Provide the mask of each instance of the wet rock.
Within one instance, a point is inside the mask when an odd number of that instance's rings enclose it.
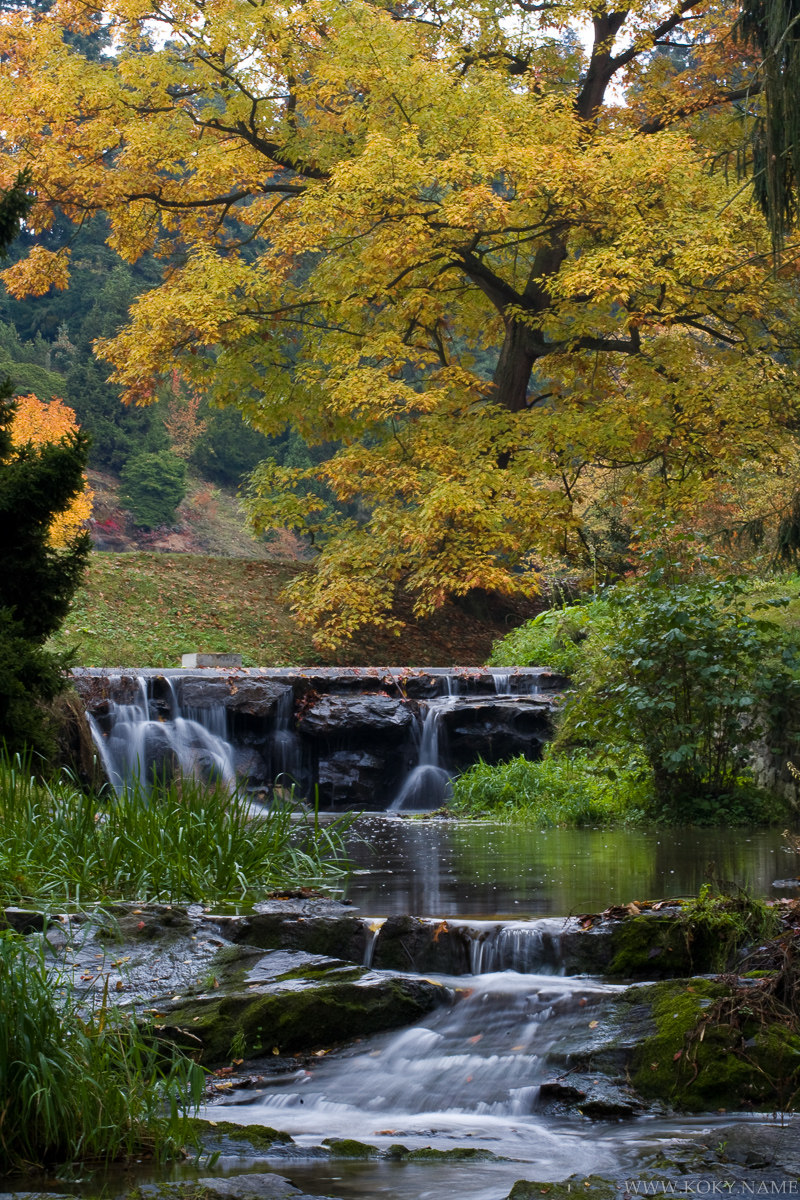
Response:
[[[448,760],[454,768],[463,769],[475,763],[478,757],[489,763],[498,763],[522,754],[531,759],[539,759],[544,744],[552,738],[552,702],[541,698],[521,696],[510,698],[490,698],[457,702],[453,708],[442,712],[440,719],[446,741]]]
[[[319,698],[304,711],[298,722],[299,732],[309,737],[330,739],[344,735],[364,735],[379,734],[382,740],[391,739],[399,741],[406,735],[413,722],[413,713],[407,702],[380,695],[343,696],[327,695]]]
[[[245,919],[230,923],[226,932],[232,941],[266,949],[293,949],[340,958],[359,963],[363,961],[366,944],[366,934],[363,922],[358,917],[349,915],[336,916],[317,915],[305,910],[294,914],[282,906],[276,911],[260,911]],[[225,923],[219,925],[224,930]]]
[[[191,1124],[195,1136],[201,1141],[205,1151],[239,1155],[250,1153],[254,1157],[267,1152],[278,1146],[294,1145],[294,1140],[289,1134],[264,1125],[242,1125],[231,1122],[194,1119]]]
[[[269,984],[253,984],[223,993],[209,992],[162,1005],[170,1025],[190,1032],[202,1042],[201,1061],[209,1064],[230,1059],[234,1037],[241,1035],[244,1057],[271,1045],[284,1054],[308,1050],[413,1023],[449,997],[445,988],[428,980],[370,973],[351,966],[327,971],[312,979],[301,976]]]
[[[211,1177],[176,1183],[144,1184],[124,1200],[197,1200],[272,1200],[278,1198],[289,1200],[312,1200],[285,1177],[271,1173],[248,1173],[225,1178]]]
[[[432,971],[456,975],[468,974],[471,970],[469,944],[462,927],[445,921],[437,922],[404,915],[397,915],[388,918],[380,928],[373,953],[374,968],[404,971]]]
[[[332,1158],[360,1161],[364,1161],[381,1157],[381,1152],[377,1147],[351,1139],[337,1139],[325,1138],[322,1143],[329,1151]]]
[[[362,806],[373,805],[383,786],[390,786],[387,780],[387,759],[361,750],[339,750],[319,759],[318,779],[321,798],[328,804],[358,804]]]
[[[210,678],[204,673],[201,677],[185,676],[178,681],[177,690],[181,707],[198,710],[209,709],[221,706],[229,713],[264,719],[275,716],[278,700],[285,696],[289,690],[286,684],[276,680],[254,678],[232,673],[229,678]]]

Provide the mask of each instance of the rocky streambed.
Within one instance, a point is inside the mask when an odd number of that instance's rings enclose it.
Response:
[[[560,1185],[602,1196],[635,1192],[631,1181],[658,1182],[679,1191],[708,1180],[735,1192],[754,1180],[790,1191],[800,1175],[800,1138],[793,1114],[800,1085],[800,1041],[776,980],[790,981],[800,938],[800,908],[786,901],[767,910],[770,927],[749,926],[742,913],[674,902],[631,906],[565,919],[475,921],[410,917],[369,918],[346,904],[320,899],[273,899],[242,915],[191,907],[125,904],[57,917],[45,929],[55,963],[71,975],[87,1006],[108,994],[208,1067],[207,1102],[197,1131],[203,1153],[172,1169],[135,1164],[136,1178],[120,1175],[73,1185],[72,1193],[147,1196],[168,1200],[213,1200],[218,1196],[386,1196],[393,1200],[450,1193],[487,1200],[561,1194]],[[4,920],[27,937],[45,926],[41,915],[8,908]]]

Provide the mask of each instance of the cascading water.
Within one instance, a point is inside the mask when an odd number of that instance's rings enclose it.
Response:
[[[449,980],[456,1003],[441,1007],[422,1022],[399,1033],[378,1036],[342,1052],[307,1072],[300,1087],[269,1089],[262,1100],[248,1107],[247,1120],[300,1132],[306,1129],[338,1136],[371,1138],[385,1126],[406,1129],[410,1119],[440,1126],[443,1114],[467,1127],[490,1118],[518,1118],[535,1113],[541,1083],[552,1077],[551,1051],[580,1023],[618,988],[593,981],[517,975],[508,973],[480,976],[466,992],[461,979]]]
[[[567,923],[561,919],[545,918],[537,921],[497,922],[466,922],[450,921],[449,925],[455,929],[461,927],[469,942],[471,974],[478,975],[507,971],[513,971],[525,975],[562,973],[561,952],[561,939]]]
[[[284,693],[278,698],[274,725],[271,736],[272,779],[277,788],[288,791],[294,786],[302,791],[305,780],[305,768],[302,742],[293,728],[294,712],[294,696],[293,689],[287,686]]]
[[[390,812],[406,809],[434,809],[441,806],[450,794],[451,773],[443,766],[440,754],[440,726],[443,713],[453,707],[457,697],[457,692],[451,692],[445,697],[423,702],[425,708],[421,731],[417,733],[419,740],[418,745],[417,764],[408,775],[390,807]],[[447,684],[458,683],[448,677]]]
[[[86,713],[98,752],[110,782],[118,793],[136,781],[147,787],[155,777],[168,779],[177,774],[190,775],[206,780],[219,780],[232,787],[236,777],[232,748],[226,737],[226,715],[223,706],[181,711],[174,688],[169,680],[165,681],[167,689],[166,715],[161,714],[157,705],[148,694],[147,682],[143,676],[137,676],[137,696],[130,704],[109,699],[106,713],[102,718]],[[112,691],[114,683],[120,677],[111,677]]]

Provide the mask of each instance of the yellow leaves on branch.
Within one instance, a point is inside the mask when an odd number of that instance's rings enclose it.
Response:
[[[16,298],[45,295],[51,287],[64,291],[69,285],[69,249],[64,249],[56,253],[37,245],[32,248],[27,257],[0,272],[0,277],[8,292]]]
[[[11,429],[12,445],[18,449],[30,444],[37,447],[56,442],[76,431],[78,427],[74,412],[59,399],[43,402],[33,394],[19,397]],[[73,501],[67,510],[54,516],[50,528],[50,542],[56,547],[65,547],[71,541],[91,515],[93,495],[86,479],[84,489]]]
[[[747,190],[708,163],[750,116],[725,118],[719,98],[750,70],[743,49],[729,37],[735,7],[701,0],[685,14],[670,0],[635,0],[614,39],[589,0],[559,0],[544,6],[462,0],[439,10],[436,23],[402,18],[365,0],[311,0],[299,6],[219,0],[158,10],[166,37],[153,47],[146,0],[109,0],[102,11],[116,33],[114,58],[88,62],[62,36],[64,26],[92,24],[79,0],[60,0],[36,19],[0,13],[0,100],[7,150],[0,174],[30,164],[37,187],[37,222],[57,205],[71,217],[105,210],[111,245],[130,260],[150,251],[170,262],[161,284],[136,298],[127,327],[97,346],[131,403],[150,404],[174,365],[190,394],[237,407],[252,426],[271,435],[293,426],[309,443],[329,446],[327,459],[302,469],[266,464],[255,474],[249,499],[253,524],[314,534],[322,550],[295,592],[298,618],[315,625],[326,645],[390,614],[393,589],[407,589],[419,614],[476,586],[530,594],[543,556],[580,554],[582,529],[612,507],[633,527],[659,509],[701,510],[744,460],[776,462],[794,446],[800,379],[792,356],[800,314],[793,279],[771,273],[767,230]],[[37,250],[2,274],[13,295],[64,285],[68,259]],[[171,410],[171,437],[185,453],[198,429],[196,400]],[[685,66],[651,51],[663,22],[693,47]],[[594,59],[564,30],[596,28]]]

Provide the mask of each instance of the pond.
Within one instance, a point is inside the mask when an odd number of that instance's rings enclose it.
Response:
[[[534,829],[488,822],[396,817],[372,814],[361,817],[354,827],[348,848],[356,867],[345,894],[365,914],[383,917],[405,912],[419,916],[509,917],[542,916],[601,911],[611,904],[695,894],[711,875],[765,896],[791,896],[798,893],[772,884],[800,875],[800,855],[787,853],[779,830],[703,829]]]

